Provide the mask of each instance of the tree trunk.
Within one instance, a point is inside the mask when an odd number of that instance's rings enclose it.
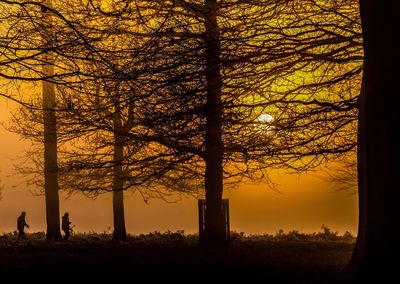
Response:
[[[113,163],[114,161],[113,170],[113,211],[114,225],[113,240],[120,240],[124,241],[127,240],[126,230],[125,226],[124,209],[123,186],[123,169],[122,165],[124,154],[124,144],[123,137],[122,137],[116,133],[114,135],[114,152]]]
[[[47,231],[46,235],[48,240],[61,239],[60,225],[59,202],[58,174],[57,155],[57,124],[55,110],[56,105],[55,94],[55,88],[54,83],[51,82],[52,78],[47,80],[43,81],[42,92],[43,121],[44,125],[44,171],[46,211]],[[43,74],[47,77],[54,75],[54,59],[52,54],[49,52],[43,56]],[[43,12],[44,23],[50,28],[51,22],[51,15],[44,11]],[[46,1],[45,4],[51,7],[51,1]]]
[[[347,273],[354,274],[356,271],[363,256],[365,244],[366,222],[366,186],[366,177],[365,173],[366,169],[365,152],[366,151],[365,144],[366,131],[365,114],[365,78],[363,74],[362,85],[360,95],[358,101],[358,143],[357,154],[358,188],[358,207],[359,215],[358,230],[357,239],[351,260],[347,268]]]
[[[220,62],[220,33],[217,21],[217,7],[216,0],[205,0],[205,5],[207,12],[204,18],[205,22],[206,69],[207,91],[206,124],[205,151],[205,165],[206,163],[205,178],[206,206],[205,219],[205,226],[204,239],[200,242],[213,245],[219,245],[225,243],[225,230],[223,220],[223,216],[221,208],[223,188],[223,171],[222,167],[223,159],[222,122],[221,90],[222,86],[222,80]]]
[[[358,268],[352,280],[357,283],[364,281],[378,280],[382,283],[387,283],[383,280],[393,277],[395,283],[398,278],[396,265],[400,248],[400,243],[395,232],[400,224],[400,212],[399,208],[400,192],[398,185],[398,179],[400,151],[399,118],[397,101],[400,95],[396,83],[399,78],[399,59],[397,39],[398,31],[397,26],[397,11],[391,1],[385,1],[366,0],[360,2],[363,28],[365,61],[365,100],[364,111],[360,113],[365,115],[365,138],[360,140],[360,154],[362,163],[360,166],[362,182],[360,184],[360,198],[365,198],[365,214],[360,213],[360,223],[365,222],[365,232],[360,232],[359,239],[363,247],[358,247],[353,256],[353,260],[358,263]]]

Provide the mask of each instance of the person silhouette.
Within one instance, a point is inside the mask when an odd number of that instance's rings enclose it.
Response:
[[[24,210],[19,217],[18,216],[17,220],[18,238],[23,238],[25,235],[24,229],[25,227],[29,228],[29,226],[26,222],[25,219],[26,213]]]
[[[63,230],[65,234],[64,236],[64,240],[68,240],[70,236],[72,229],[70,226],[71,222],[69,220],[69,214],[68,212],[64,214],[62,218],[62,230]]]

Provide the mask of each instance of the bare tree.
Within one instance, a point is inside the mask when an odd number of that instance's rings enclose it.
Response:
[[[58,180],[57,149],[57,137],[56,100],[55,85],[68,84],[69,77],[76,77],[78,66],[76,61],[80,58],[75,56],[74,51],[77,46],[84,46],[87,41],[71,23],[71,19],[66,18],[53,7],[53,1],[36,2],[22,1],[1,1],[2,9],[1,20],[5,22],[6,27],[1,33],[3,52],[1,58],[2,69],[0,75],[5,81],[3,85],[7,91],[3,95],[31,108],[35,106],[31,99],[26,96],[15,97],[13,92],[9,92],[10,86],[19,86],[22,90],[31,83],[35,91],[37,82],[42,82],[42,105],[35,108],[43,110],[43,126],[44,164],[43,168],[44,174],[44,188],[46,203],[47,239],[60,239]]]
[[[362,55],[361,35],[355,6],[351,5],[338,9],[335,3],[321,6],[321,2],[310,1],[311,8],[300,9],[299,2],[293,1],[288,4],[283,2],[219,3],[215,2],[177,2],[171,3],[163,2],[163,8],[171,11],[162,25],[155,28],[161,37],[157,50],[161,66],[152,70],[157,73],[158,87],[163,95],[158,104],[170,105],[169,110],[145,125],[153,130],[155,135],[149,138],[175,149],[195,154],[204,161],[205,184],[209,226],[210,242],[222,242],[221,234],[223,230],[219,206],[222,195],[222,173],[225,172],[225,178],[266,177],[268,168],[285,167],[298,171],[303,171],[355,149],[356,145],[354,127],[357,120],[357,101],[360,78]],[[196,122],[174,132],[174,137],[163,134],[174,125],[180,125],[186,121]],[[327,15],[334,17],[329,23],[323,23]],[[266,121],[261,118],[266,115],[273,118]],[[200,133],[200,137],[196,141],[194,133]],[[250,12],[234,13],[235,9]],[[186,104],[178,105],[178,99]],[[246,9],[238,9],[243,4]],[[171,60],[165,59],[172,55]],[[188,77],[191,83],[187,84]]]
[[[133,139],[127,139],[127,132],[140,132],[140,124],[133,119],[140,114],[140,108],[144,103],[147,97],[139,91],[139,84],[132,79],[140,68],[140,60],[131,59],[132,52],[138,52],[146,42],[138,46],[140,39],[127,42],[120,37],[116,39],[116,35],[120,36],[119,27],[108,26],[105,37],[101,41],[97,37],[97,56],[86,57],[84,62],[77,62],[80,72],[71,84],[57,84],[58,93],[56,113],[58,128],[58,138],[62,144],[69,143],[66,148],[60,148],[61,156],[59,161],[60,187],[71,192],[81,191],[93,196],[103,191],[108,192],[113,191],[114,225],[114,238],[119,239],[126,239],[126,234],[123,209],[123,190],[133,187],[137,188],[146,200],[152,197],[163,198],[170,193],[170,189],[177,189],[182,192],[191,191],[187,185],[174,174],[170,174],[182,158],[168,159],[172,155],[165,152],[146,150],[141,152],[144,143]],[[31,102],[31,109],[21,109],[15,114],[13,131],[21,134],[42,144],[40,118],[37,111],[40,107]],[[22,173],[32,173],[36,174],[41,165],[36,163],[32,169],[23,168]],[[123,66],[127,68],[125,75],[121,78],[121,74],[116,66]],[[75,146],[84,140],[85,146],[71,147],[72,140],[77,140]],[[157,186],[153,186],[150,190],[144,190],[153,180],[157,180]],[[93,32],[90,25],[82,30],[82,34]],[[84,57],[78,51],[75,55],[76,58]],[[36,158],[35,153],[30,152],[31,157]],[[169,190],[160,190],[167,186]],[[132,47],[124,51],[124,47]],[[60,54],[64,51],[56,49]]]
[[[279,1],[239,3],[235,2],[165,1],[135,2],[147,30],[135,36],[152,37],[144,51],[133,53],[145,57],[138,80],[148,95],[143,117],[138,121],[143,126],[141,135],[133,132],[122,134],[135,140],[157,143],[162,151],[172,151],[174,155],[186,156],[182,166],[205,188],[208,211],[207,221],[210,242],[221,243],[223,230],[219,206],[222,195],[222,181],[238,182],[244,179],[267,178],[267,170],[276,167],[286,167],[299,172],[315,167],[328,160],[337,158],[356,148],[354,125],[357,121],[357,99],[361,72],[362,48],[357,9],[355,5],[338,1],[324,2],[310,1],[308,6],[296,1],[285,2]],[[129,20],[132,10],[127,2],[121,9],[101,12],[108,16]],[[131,74],[122,73],[125,80],[131,80]],[[91,2],[99,11],[103,9],[100,4]],[[263,120],[266,115],[273,116],[272,120]],[[330,21],[325,24],[325,19],[332,17]]]
[[[96,1],[89,1],[90,5],[75,17],[54,12],[60,21],[72,29],[86,56],[73,54],[76,49],[55,48],[64,60],[74,62],[74,76],[63,77],[63,82],[68,82],[68,88],[78,93],[84,79],[105,78],[111,81],[121,81],[139,86],[143,94],[140,113],[137,117],[135,127],[128,131],[90,122],[89,128],[111,130],[117,137],[125,137],[126,146],[140,142],[153,146],[140,161],[147,162],[160,180],[166,183],[165,177],[186,181],[180,184],[204,187],[207,203],[207,242],[218,244],[223,242],[223,228],[220,206],[224,184],[257,179],[268,180],[268,170],[279,166],[302,172],[326,161],[337,158],[356,148],[354,125],[357,121],[357,100],[362,68],[362,43],[357,6],[352,2],[342,0],[328,1],[291,1],[207,1],[114,1],[109,5]],[[130,48],[124,46],[117,51],[107,47],[103,38],[110,36],[141,39],[141,44]],[[95,62],[101,72],[89,74],[79,68],[79,60]],[[107,55],[112,54],[131,59],[131,64],[119,65]],[[132,19],[140,21],[141,30],[132,29]],[[83,21],[83,15],[95,15],[96,21]],[[103,23],[112,23],[112,33],[105,30]],[[156,162],[165,162],[161,168]]]

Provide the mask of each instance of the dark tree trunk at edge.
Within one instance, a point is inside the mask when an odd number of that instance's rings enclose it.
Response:
[[[365,151],[366,124],[365,123],[365,78],[363,77],[361,90],[358,102],[358,107],[359,111],[358,118],[358,147],[357,158],[358,166],[357,164],[358,176],[358,209],[359,215],[358,230],[357,239],[352,257],[350,262],[347,268],[347,273],[353,274],[356,271],[363,256],[365,244],[366,222],[366,191],[366,175],[364,174],[366,170]]]
[[[352,283],[371,281],[375,283],[389,283],[387,279],[391,278],[394,284],[399,277],[398,273],[399,243],[398,236],[395,232],[400,226],[400,200],[399,179],[400,147],[399,120],[400,106],[398,102],[400,97],[398,84],[400,63],[399,58],[399,49],[397,41],[399,32],[398,25],[398,12],[394,1],[386,1],[366,0],[360,2],[363,28],[365,59],[364,77],[365,81],[365,99],[364,110],[360,113],[366,115],[360,120],[365,123],[365,136],[360,139],[360,161],[365,164],[360,165],[361,180],[359,193],[361,200],[365,200],[365,214],[360,213],[360,222],[365,224],[365,231],[360,231],[359,240],[359,245],[354,253],[351,265],[358,264],[352,279]]]

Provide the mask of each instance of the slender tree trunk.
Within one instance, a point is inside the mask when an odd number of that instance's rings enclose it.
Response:
[[[122,164],[124,156],[124,144],[123,137],[116,133],[114,135],[114,148],[113,163],[114,161],[113,170],[113,211],[114,225],[113,240],[127,240],[126,230],[125,225],[124,208],[123,185],[123,169]],[[118,128],[120,125],[120,119],[118,119],[118,123],[113,124]]]
[[[222,82],[220,62],[220,33],[217,21],[217,7],[216,0],[205,0],[205,5],[207,12],[204,19],[205,23],[206,67],[207,93],[206,124],[205,151],[205,161],[206,165],[205,178],[206,206],[205,221],[206,225],[204,235],[204,243],[215,245],[223,244],[225,241],[225,232],[221,207],[223,188],[223,168],[222,170],[223,156],[222,127],[222,117],[221,94]]]
[[[384,281],[390,277],[394,283],[399,278],[397,264],[400,251],[400,243],[395,232],[400,226],[400,212],[399,208],[400,194],[398,178],[400,157],[399,112],[398,100],[400,96],[398,87],[396,83],[400,77],[399,66],[400,66],[397,40],[398,36],[398,12],[392,1],[360,0],[364,41],[365,63],[365,106],[364,110],[365,128],[365,138],[360,141],[361,161],[365,162],[361,167],[363,181],[360,185],[360,192],[361,198],[365,198],[365,215],[360,214],[360,222],[365,222],[365,232],[360,232],[360,240],[364,239],[364,246],[356,248],[360,251],[353,254],[355,259],[360,252],[361,256],[354,260],[358,262],[358,268],[352,280],[356,283],[369,280],[378,283],[390,283]]]
[[[42,97],[44,132],[44,170],[46,211],[47,231],[47,240],[57,239],[61,239],[60,225],[59,202],[58,174],[57,155],[57,123],[55,111],[56,104],[55,95],[55,84],[50,81],[53,79],[43,80],[42,92],[43,98]],[[49,52],[43,56],[43,70],[44,76],[48,77],[54,75],[54,59],[52,54]],[[51,15],[45,11],[43,11],[44,24],[49,27],[51,26]],[[44,3],[51,7],[51,1],[49,0]]]

